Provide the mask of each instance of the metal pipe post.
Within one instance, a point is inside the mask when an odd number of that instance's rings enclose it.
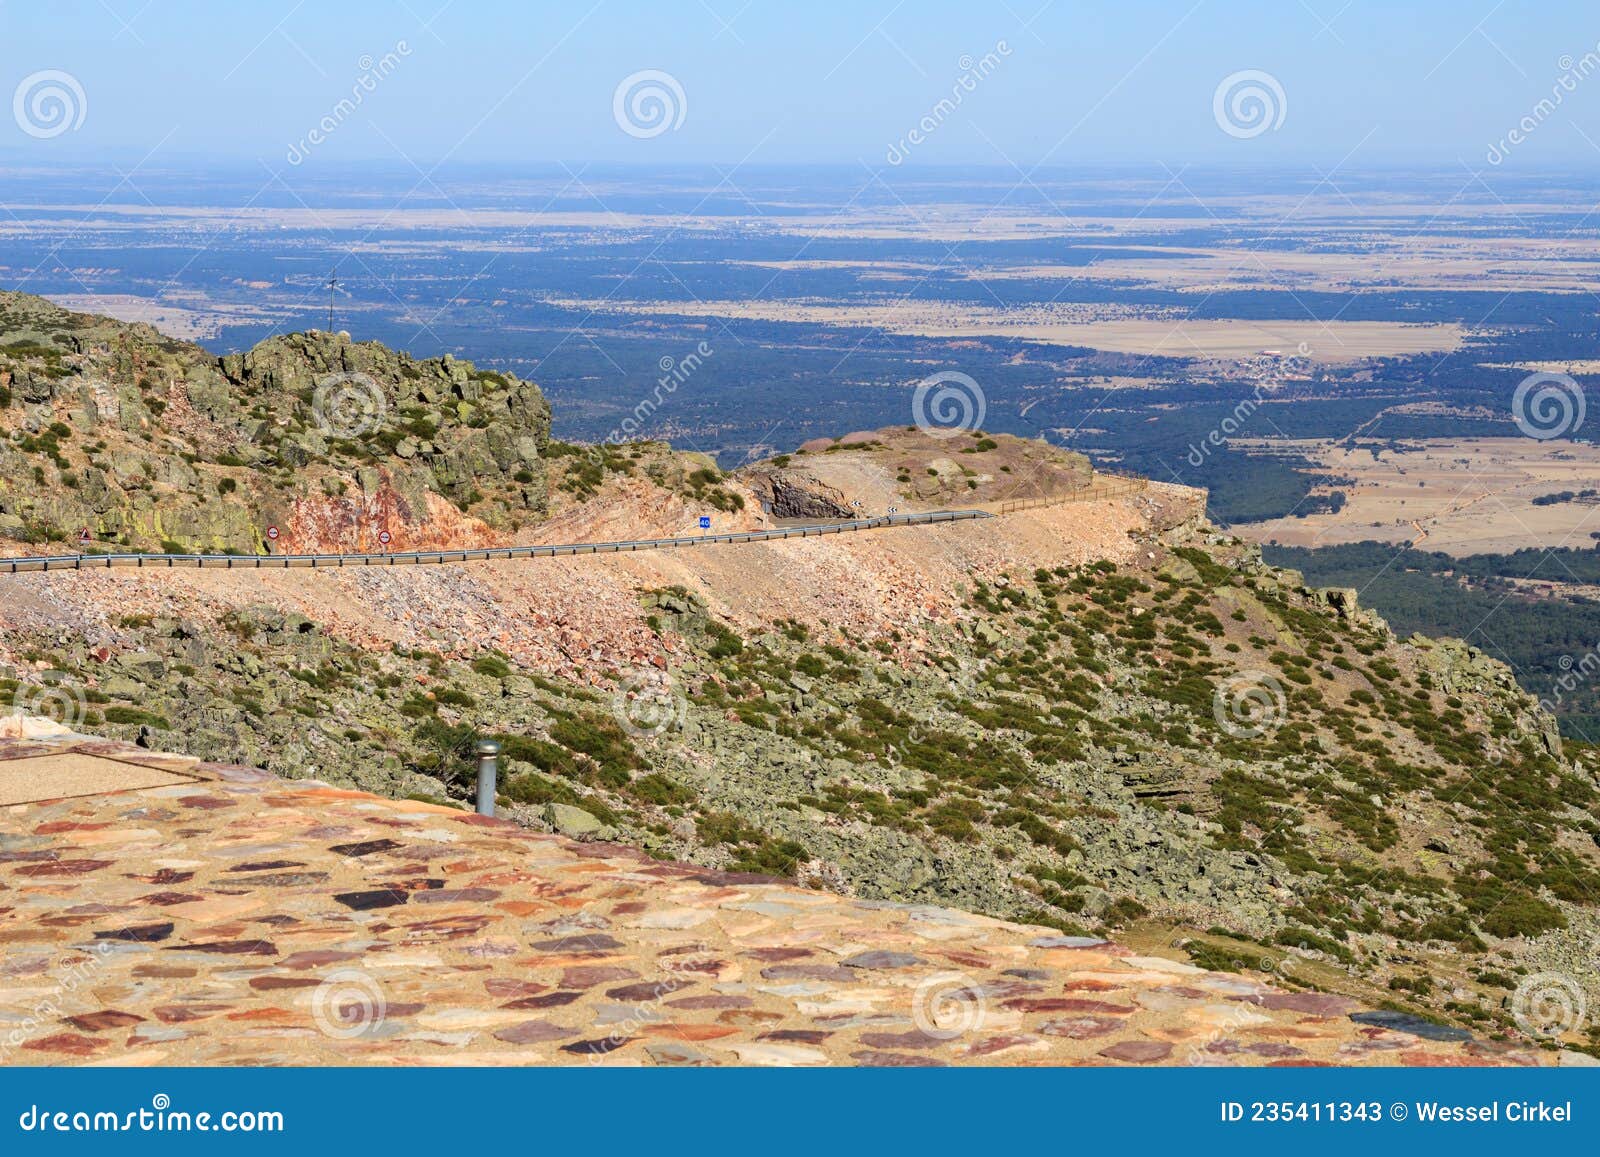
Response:
[[[497,758],[501,751],[501,745],[493,740],[485,739],[479,741],[476,746],[478,761],[476,808],[477,814],[493,817],[495,813],[496,792]]]

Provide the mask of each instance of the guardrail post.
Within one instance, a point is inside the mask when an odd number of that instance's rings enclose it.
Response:
[[[497,764],[497,758],[501,750],[501,744],[493,740],[485,739],[478,741],[476,748],[478,760],[476,798],[476,808],[477,814],[491,817],[495,816]]]

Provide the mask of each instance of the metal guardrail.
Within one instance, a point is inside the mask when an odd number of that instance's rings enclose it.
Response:
[[[1131,478],[1057,495],[1028,499],[1005,500],[1000,506],[1000,513],[1010,513],[1014,511],[1070,503],[1105,500],[1141,493],[1148,489],[1148,480]]]
[[[346,567],[428,565],[678,548],[811,537],[832,534],[994,517],[987,511],[969,509],[892,515],[799,527],[673,538],[438,551],[365,554],[258,555],[117,554],[0,558],[0,574],[66,570],[133,568],[281,569],[288,568],[332,569]]]

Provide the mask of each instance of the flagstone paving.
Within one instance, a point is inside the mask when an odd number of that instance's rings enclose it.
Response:
[[[1537,1065],[1551,1056],[1486,1042],[1368,1012],[1339,996],[1278,990],[1243,978],[1133,953],[1114,944],[937,908],[864,901],[653,859],[635,850],[526,832],[506,822],[76,736],[0,740],[0,762],[82,753],[184,775],[183,783],[0,808],[0,1062],[12,1064],[269,1065],[343,1064],[940,1065]]]

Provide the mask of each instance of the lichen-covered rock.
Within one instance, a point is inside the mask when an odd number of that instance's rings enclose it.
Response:
[[[588,812],[574,806],[558,803],[546,804],[544,817],[554,831],[573,839],[594,838],[604,827],[602,821]]]
[[[543,458],[550,441],[550,409],[538,386],[509,374],[480,369],[451,357],[417,359],[375,343],[319,331],[271,337],[248,351],[219,358],[143,327],[75,313],[23,294],[0,294],[0,400],[0,532],[38,544],[75,542],[85,528],[95,548],[253,553],[268,549],[267,526],[278,526],[277,550],[346,551],[374,549],[380,531],[410,549],[501,542],[506,532],[544,517],[549,499]]]

